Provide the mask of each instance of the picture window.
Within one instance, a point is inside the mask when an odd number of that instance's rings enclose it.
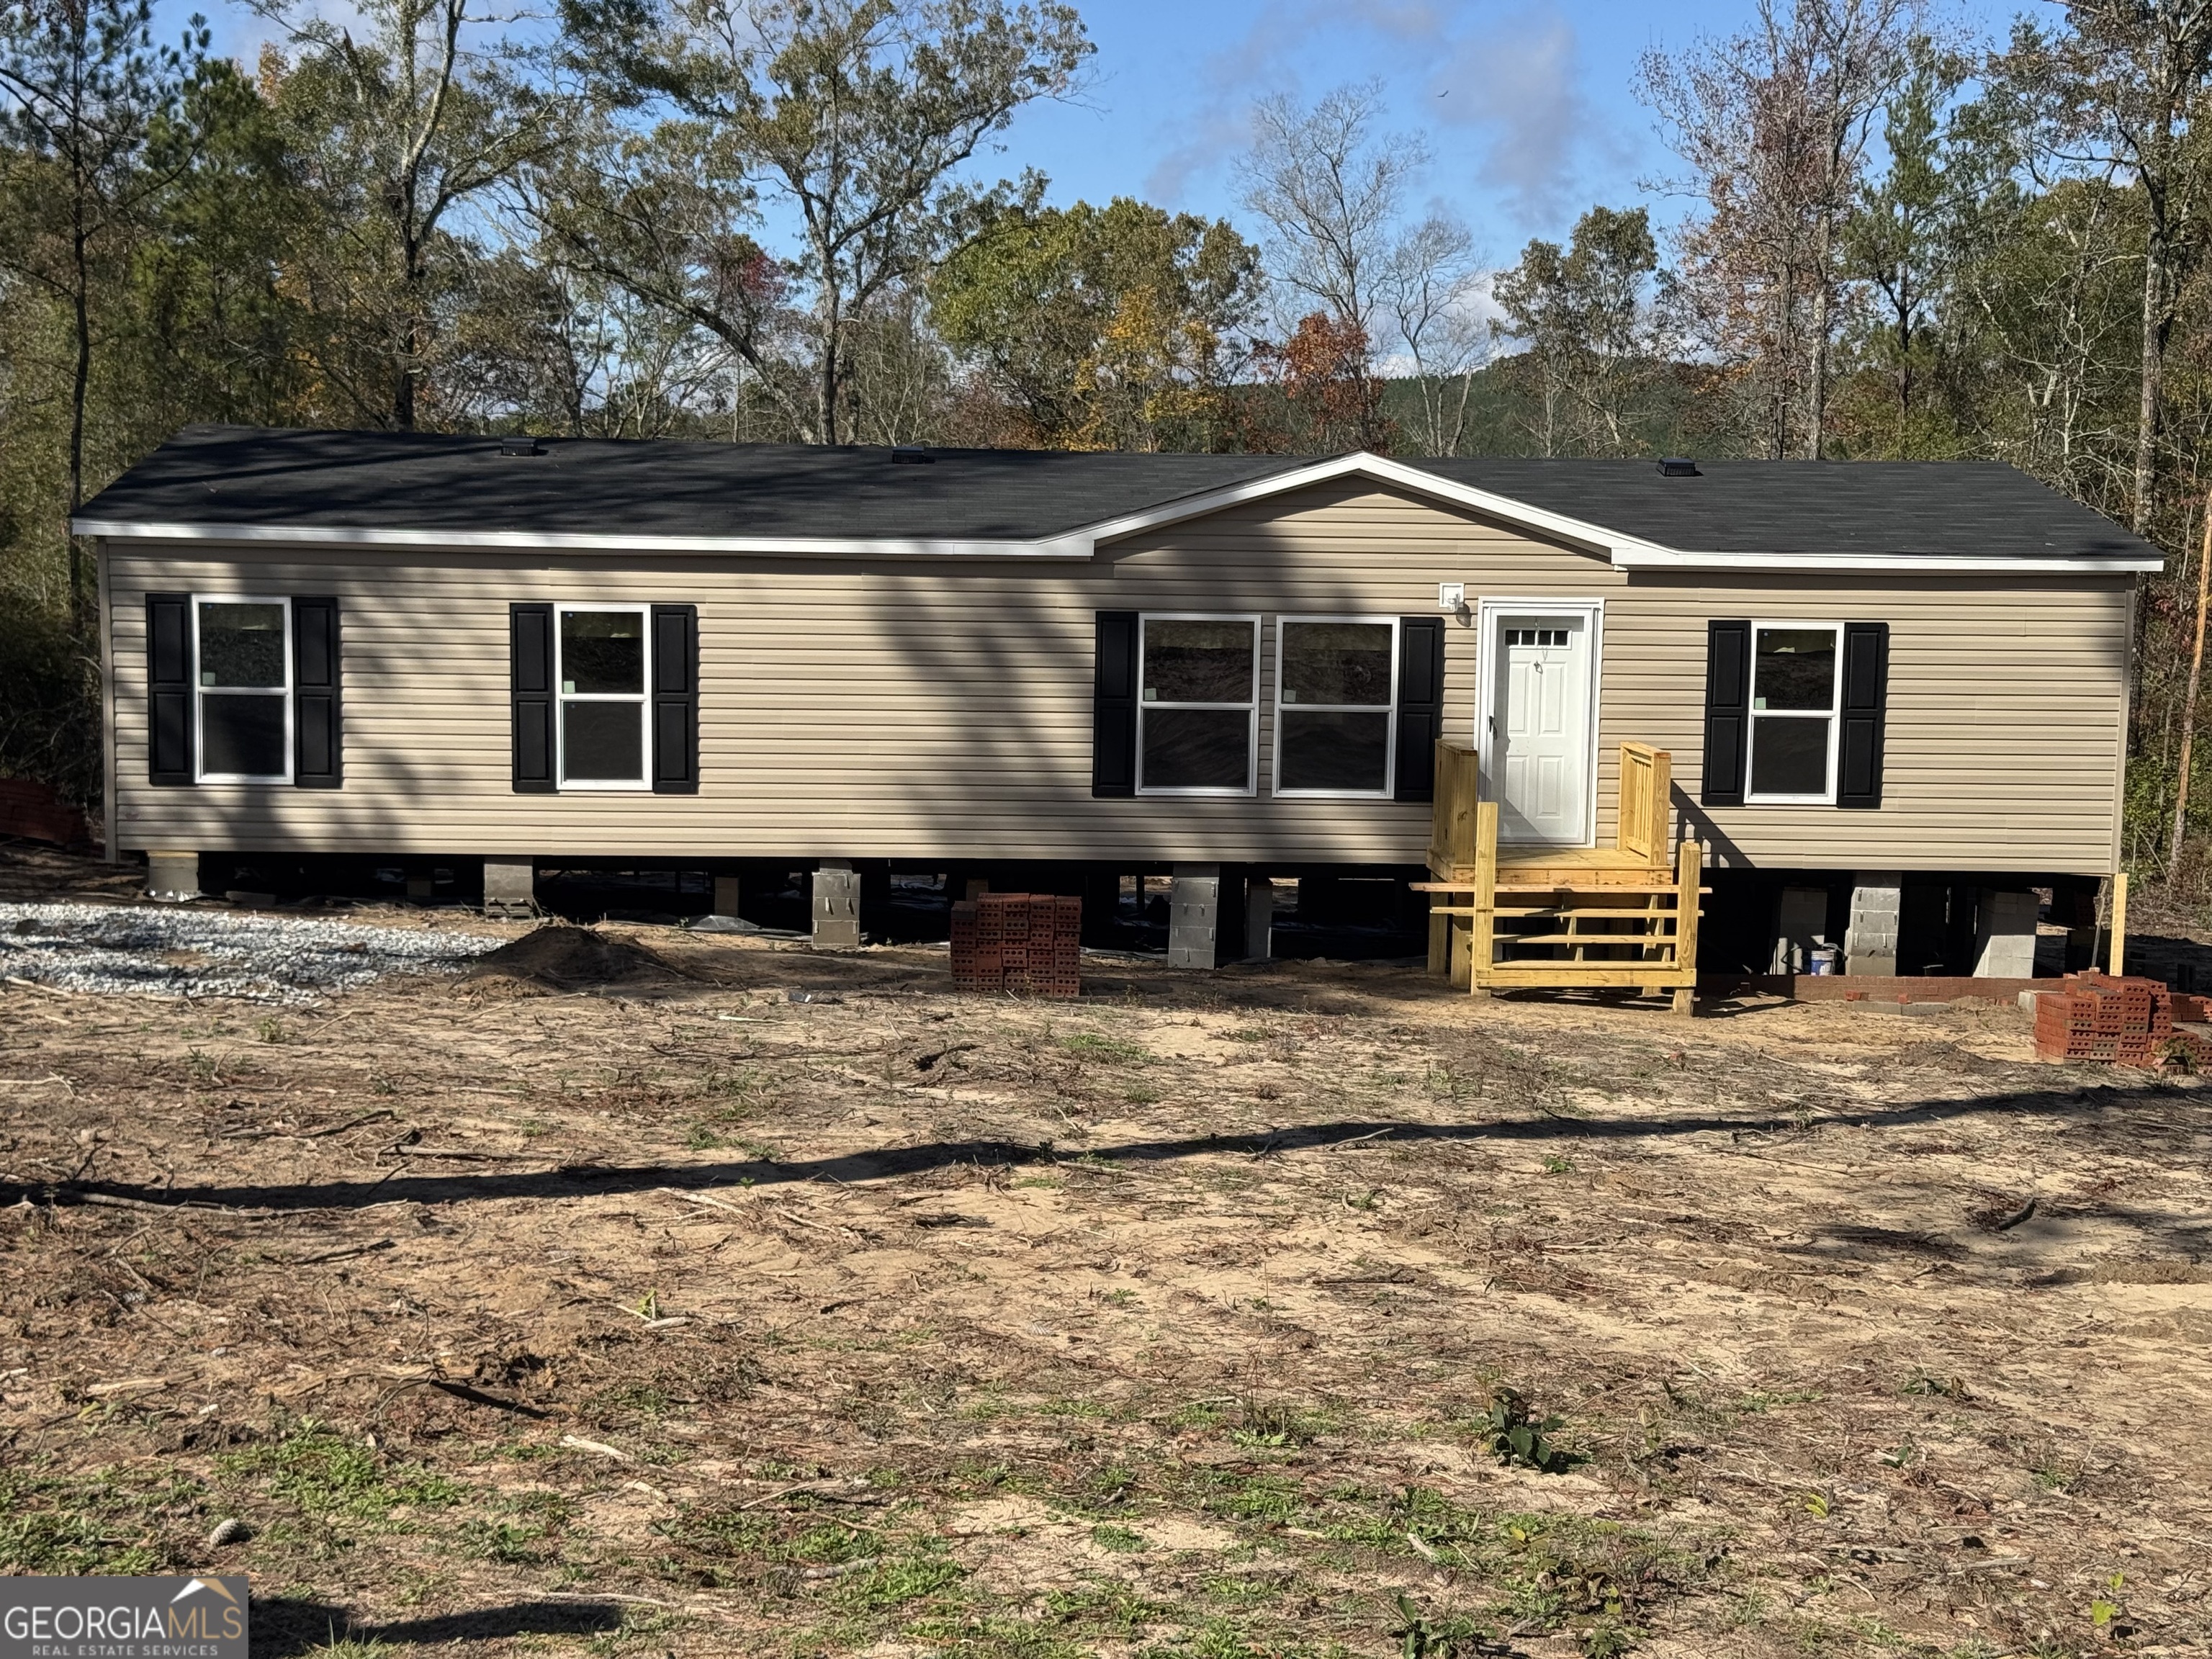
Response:
[[[1279,624],[1274,791],[1287,795],[1387,797],[1392,789],[1396,700],[1397,623],[1389,617],[1284,618]]]
[[[1142,793],[1249,794],[1255,787],[1259,619],[1255,617],[1147,615],[1140,620],[1138,791]]]

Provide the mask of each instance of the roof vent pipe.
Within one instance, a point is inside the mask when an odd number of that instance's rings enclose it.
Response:
[[[1702,476],[1694,460],[1680,457],[1662,459],[1658,463],[1658,471],[1664,477],[1692,477]]]
[[[898,445],[891,449],[891,459],[896,464],[915,465],[932,465],[934,461],[933,454],[926,447],[916,445]]]
[[[503,437],[501,441],[501,453],[502,457],[522,457],[540,455],[546,453],[534,438],[527,435]]]

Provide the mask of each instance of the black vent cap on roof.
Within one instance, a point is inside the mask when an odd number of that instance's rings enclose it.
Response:
[[[1664,458],[1658,462],[1658,471],[1662,476],[1669,477],[1692,477],[1702,476],[1694,460],[1686,458]]]
[[[534,438],[526,435],[503,437],[501,441],[501,453],[502,457],[520,457],[543,455],[545,452]]]
[[[896,464],[916,465],[933,465],[935,457],[927,447],[916,445],[898,445],[891,449],[891,460]]]

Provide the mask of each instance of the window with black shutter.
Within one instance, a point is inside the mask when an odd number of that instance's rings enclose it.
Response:
[[[157,593],[147,596],[149,775],[155,785],[251,784],[336,789],[342,786],[341,666],[338,602],[335,598]]]
[[[1709,622],[1703,769],[1700,800],[1706,806],[1743,805],[1749,695],[1751,622],[1730,620]]]
[[[294,623],[295,784],[302,788],[340,789],[343,781],[341,711],[342,677],[339,604],[335,597],[301,597],[292,600]]]
[[[155,786],[191,786],[195,781],[192,740],[194,674],[191,646],[191,597],[186,593],[150,593],[146,599],[149,781]]]
[[[1702,801],[1708,805],[1827,805],[1863,810],[1880,807],[1889,631],[1886,623],[1753,620],[1709,623],[1705,767]]]
[[[1139,612],[1111,611],[1095,613],[1093,768],[1092,795],[1103,798],[1132,796],[1136,792],[1137,689],[1139,646]]]
[[[699,791],[697,609],[688,605],[518,603],[510,605],[514,788],[522,793],[650,791],[665,794]]]
[[[698,663],[696,607],[687,605],[655,605],[652,610],[653,738],[653,789],[659,793],[696,793],[699,788],[698,746]]]
[[[1443,734],[1445,623],[1440,616],[1403,617],[1400,623],[1400,663],[1398,680],[1395,798],[1400,801],[1425,802],[1433,800],[1436,745]]]
[[[513,789],[517,793],[553,793],[556,787],[555,777],[553,606],[544,603],[518,603],[510,605],[510,651]]]
[[[1848,623],[1844,629],[1840,733],[1835,804],[1843,809],[1875,810],[1881,805],[1890,628],[1883,623]]]

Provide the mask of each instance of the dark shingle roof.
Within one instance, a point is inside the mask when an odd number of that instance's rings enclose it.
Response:
[[[1291,457],[937,450],[933,465],[894,464],[884,448],[730,444],[700,441],[544,439],[540,456],[503,457],[497,438],[198,426],[185,428],[80,510],[84,518],[108,521],[601,535],[1032,539],[1299,465]]]
[[[2157,556],[2155,549],[2108,520],[2003,462],[1698,461],[1699,477],[1664,477],[1652,461],[1482,458],[1417,462],[1440,476],[1676,550],[1747,553],[1928,555],[2015,558],[2138,558]]]
[[[1306,465],[1311,458],[939,449],[929,465],[896,465],[883,448],[548,439],[540,456],[502,456],[497,438],[199,426],[185,428],[80,510],[91,523],[592,536],[1037,540]],[[1664,477],[1652,461],[1489,459],[1406,461],[1443,478],[1682,552],[1975,556],[2017,559],[2156,558],[2156,549],[2003,463],[1702,462],[1699,477]]]

